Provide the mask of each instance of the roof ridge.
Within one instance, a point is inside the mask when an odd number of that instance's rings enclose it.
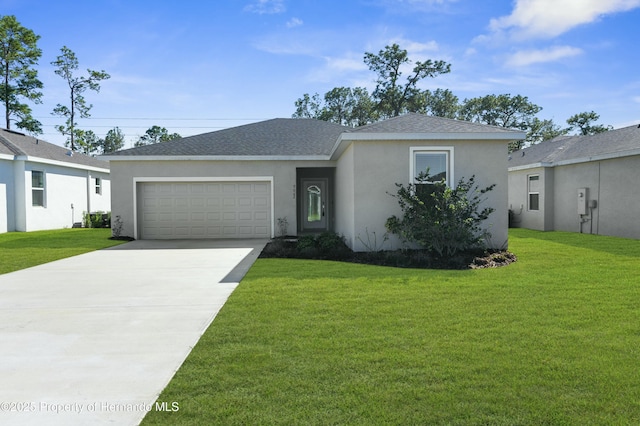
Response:
[[[25,155],[27,154],[23,151],[4,136],[4,135],[0,134],[0,142],[16,155]],[[3,129],[1,129],[7,131],[9,130]]]

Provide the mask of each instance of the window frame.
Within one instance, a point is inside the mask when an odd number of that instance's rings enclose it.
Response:
[[[415,146],[410,148],[410,157],[409,178],[409,182],[413,184],[421,184],[416,181],[416,164],[417,154],[446,154],[446,177],[445,182],[448,187],[452,187],[454,180],[454,146]],[[422,182],[425,184],[429,184],[431,182]]]
[[[539,189],[540,181],[540,174],[527,174],[527,210],[533,212],[540,211],[540,187]],[[537,191],[532,189],[531,181],[537,181],[538,185]],[[532,196],[535,196],[536,198],[535,208],[532,208]]]
[[[31,170],[31,195],[32,207],[39,207],[46,208],[46,174],[44,170]],[[41,186],[35,186],[33,181],[34,177],[34,173],[40,173],[42,177],[41,180]],[[34,195],[36,192],[41,193],[41,203],[36,204]]]
[[[95,194],[100,195],[102,195],[102,178],[98,177],[95,177]]]

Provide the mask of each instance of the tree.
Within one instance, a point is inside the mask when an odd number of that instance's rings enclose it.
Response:
[[[81,118],[86,118],[90,117],[89,112],[93,105],[87,104],[83,94],[88,89],[99,93],[100,87],[100,81],[110,78],[110,75],[103,71],[98,71],[87,69],[88,76],[74,77],[74,72],[80,67],[75,53],[65,46],[61,48],[62,54],[57,57],[57,59],[50,63],[58,68],[54,72],[61,77],[67,82],[70,92],[70,103],[68,107],[58,103],[52,114],[67,118],[65,124],[56,126],[56,128],[61,134],[70,136],[67,143],[72,151],[75,150],[75,140],[82,137],[82,131],[76,128],[76,114]]]
[[[460,119],[501,127],[518,129],[525,131],[529,131],[537,113],[541,111],[541,107],[529,101],[528,97],[520,95],[512,96],[509,94],[493,95],[494,94],[470,99],[465,99],[461,107],[458,115]],[[510,152],[521,148],[526,141],[517,141],[510,143],[509,148]]]
[[[102,142],[101,147],[101,154],[105,154],[117,151],[124,147],[124,135],[121,130],[117,126],[107,132],[106,136]]]
[[[317,93],[312,96],[305,94],[295,102],[296,110],[292,118],[312,118],[336,123],[348,126],[361,126],[375,121],[374,103],[371,98],[368,92],[365,88],[357,87],[352,89],[345,87],[336,87],[325,94],[322,100]]]
[[[292,116],[294,118],[309,118],[320,119],[321,109],[321,102],[322,102],[318,93],[316,93],[311,97],[307,92],[302,97],[295,101],[296,110]]]
[[[579,135],[592,135],[605,132],[614,128],[608,124],[608,126],[592,124],[592,123],[600,119],[600,115],[593,111],[588,112],[582,112],[574,115],[566,120],[570,127],[568,130],[571,131],[579,128]]]
[[[437,89],[433,92],[426,90],[423,92],[424,100],[424,110],[418,112],[423,112],[429,115],[447,118],[454,119],[458,116],[458,112],[460,108],[459,98],[447,89]]]
[[[146,130],[145,134],[139,137],[138,141],[135,142],[134,146],[138,147],[157,143],[166,142],[172,140],[181,138],[181,134],[175,133],[169,134],[166,128],[155,125],[150,128]]]
[[[405,82],[402,82],[403,68],[411,63],[406,50],[400,48],[397,43],[380,50],[377,55],[369,52],[365,53],[364,60],[369,69],[377,74],[376,87],[372,95],[376,103],[376,109],[381,118],[387,118],[394,117],[406,112],[417,112],[423,107],[424,99],[422,92],[417,86],[418,82],[428,77],[434,77],[438,75],[450,72],[451,65],[441,60],[436,61],[428,60],[424,62],[416,62]]]
[[[526,140],[531,144],[535,144],[543,141],[552,139],[558,136],[566,135],[570,129],[566,128],[562,128],[551,120],[541,120],[536,117],[530,122]]]
[[[98,137],[92,130],[86,130],[76,129],[76,138],[75,142],[76,146],[81,153],[88,155],[92,155],[98,152],[103,140]]]
[[[0,89],[0,97],[5,108],[5,123],[7,129],[11,129],[11,116],[16,117],[16,126],[35,134],[42,134],[42,127],[40,122],[33,118],[31,108],[20,100],[24,98],[37,104],[41,102],[42,93],[37,89],[42,89],[43,84],[37,77],[37,70],[32,67],[37,65],[42,52],[37,46],[37,41],[41,38],[32,31],[22,26],[17,20],[15,16],[9,15],[0,18],[0,62],[2,81]]]

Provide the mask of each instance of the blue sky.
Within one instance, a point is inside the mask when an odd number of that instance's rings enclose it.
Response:
[[[56,104],[69,102],[65,84],[50,65],[64,44],[76,53],[82,69],[106,70],[112,78],[103,82],[100,93],[86,92],[87,101],[93,104],[92,118],[79,120],[80,127],[94,130],[100,137],[117,125],[125,133],[128,146],[154,124],[185,136],[266,119],[292,116],[295,101],[305,93],[324,93],[337,86],[364,86],[373,91],[375,75],[363,64],[364,52],[376,53],[393,42],[408,50],[411,60],[442,59],[452,64],[452,73],[422,82],[425,89],[448,88],[461,99],[501,93],[522,94],[544,108],[538,116],[564,125],[567,118],[579,112],[593,110],[601,115],[600,123],[621,127],[640,123],[640,62],[637,43],[640,38],[640,0],[310,0],[278,0],[152,1],[142,0],[78,1],[0,0],[0,15],[15,15],[21,24],[41,36],[39,47],[44,51],[38,69],[44,85],[43,105],[34,105],[34,115],[45,125],[43,139],[62,145],[65,139],[52,128],[62,120],[50,114]]]

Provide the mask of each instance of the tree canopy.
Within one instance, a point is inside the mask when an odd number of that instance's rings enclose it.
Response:
[[[12,116],[17,128],[36,134],[42,133],[42,124],[32,116],[32,109],[21,99],[25,99],[34,103],[41,103],[43,83],[38,79],[35,67],[43,52],[36,46],[40,37],[31,30],[22,26],[12,14],[0,17],[0,75],[2,79],[0,90],[0,97],[5,109],[5,125],[7,129],[11,128]]]
[[[410,66],[411,61],[408,57],[408,53],[397,44],[393,44],[375,54],[367,52],[364,56],[364,62],[377,76],[376,87],[372,94],[373,98],[376,103],[375,109],[382,119],[394,117],[407,112],[417,112],[424,106],[424,92],[417,87],[419,82],[428,77],[432,78],[450,72],[451,65],[441,60],[434,61],[430,59],[423,62],[416,62],[411,72],[406,79],[402,80],[404,66]]]
[[[181,136],[177,133],[172,133],[170,134],[166,128],[155,125],[146,130],[145,134],[139,137],[133,146],[137,147],[159,143],[181,138]]]
[[[61,47],[61,54],[51,64],[57,67],[54,72],[65,80],[69,88],[70,99],[69,106],[58,104],[52,113],[66,118],[65,124],[56,126],[56,128],[60,133],[69,137],[68,142],[70,146],[71,150],[75,150],[75,141],[77,137],[79,143],[83,143],[83,132],[77,128],[76,118],[76,114],[81,118],[86,118],[90,117],[89,111],[92,107],[92,104],[87,104],[83,94],[87,90],[100,91],[100,81],[110,78],[110,75],[103,71],[98,71],[87,69],[88,76],[74,76],[79,67],[79,62],[74,52],[66,46]],[[83,150],[91,149],[88,147],[82,147]]]
[[[591,135],[605,132],[612,129],[612,126],[608,125],[609,126],[594,124],[592,123],[600,119],[600,115],[592,111],[588,112],[582,112],[574,115],[567,120],[570,127],[567,131],[578,130],[580,135]]]
[[[296,109],[293,118],[314,118],[338,123],[349,126],[360,126],[409,112],[423,112],[429,109],[450,112],[445,103],[451,93],[439,91],[435,95],[418,88],[418,83],[426,78],[450,72],[450,65],[443,61],[427,60],[423,62],[416,62],[407,78],[402,80],[406,67],[410,67],[412,63],[408,56],[408,52],[396,44],[386,47],[377,54],[367,52],[364,56],[364,62],[377,76],[375,89],[370,95],[366,88],[336,87],[325,94],[322,98],[317,93],[313,95],[305,94],[295,102]],[[433,107],[427,103],[433,101]]]
[[[306,93],[295,102],[294,118],[313,118],[351,126],[360,126],[409,112],[416,112],[446,118],[463,120],[525,131],[527,135],[525,140],[511,143],[509,147],[511,151],[578,130],[582,134],[594,134],[609,130],[613,127],[591,124],[600,118],[594,111],[576,114],[566,121],[570,127],[562,127],[550,119],[541,119],[537,116],[543,108],[529,100],[528,96],[505,94],[490,94],[461,101],[450,89],[422,90],[419,86],[420,81],[450,72],[451,65],[441,60],[418,61],[410,68],[412,63],[406,50],[401,49],[396,43],[376,53],[365,53],[364,62],[377,76],[375,89],[370,95],[365,87],[337,87],[329,91],[322,97],[318,94],[310,95]]]

